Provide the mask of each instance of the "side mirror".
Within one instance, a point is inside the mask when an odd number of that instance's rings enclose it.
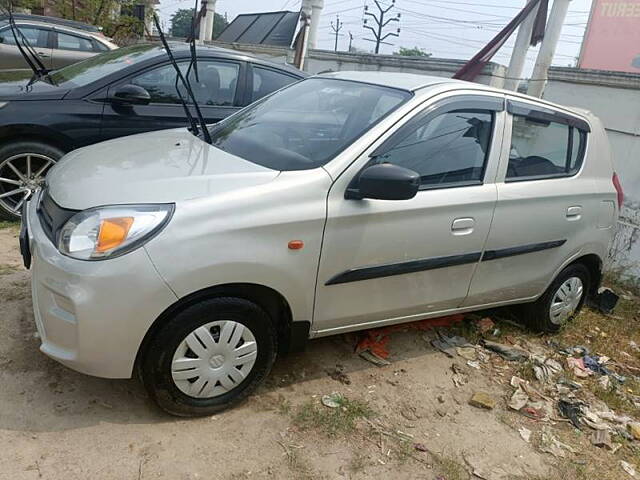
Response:
[[[124,105],[148,105],[151,100],[151,96],[147,90],[139,86],[130,84],[119,86],[108,99],[112,102]]]
[[[366,168],[361,172],[357,185],[358,192],[357,196],[353,195],[349,198],[366,198],[384,200],[407,200],[415,197],[420,187],[420,176],[417,172],[392,164],[377,164]]]

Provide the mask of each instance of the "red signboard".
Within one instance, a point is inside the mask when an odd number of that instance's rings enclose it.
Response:
[[[640,73],[640,0],[593,0],[590,19],[582,46],[579,64],[581,68]]]

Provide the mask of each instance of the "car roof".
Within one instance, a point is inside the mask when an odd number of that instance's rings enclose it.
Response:
[[[341,72],[335,72],[323,73],[318,76],[354,81],[410,91],[415,91],[422,88],[438,84],[458,82],[456,80],[440,77],[407,73],[367,71],[345,71]]]
[[[258,64],[272,67],[291,74],[301,78],[308,77],[308,74],[288,64],[272,62],[267,60],[238,51],[205,44],[206,45],[197,45],[197,52],[201,55],[207,56],[209,55],[232,60],[248,61]],[[180,58],[190,57],[190,48],[188,43],[184,42],[169,42],[169,45],[175,57]],[[158,55],[166,55],[163,47],[159,45],[157,47]]]
[[[546,106],[570,112],[585,117],[590,117],[594,115],[589,111],[558,104],[517,92],[466,81],[449,78],[407,73],[367,71],[345,71],[341,72],[332,72],[320,74],[318,76],[359,82],[400,89],[414,92],[421,89],[436,85],[452,89],[467,89],[504,94],[534,102],[542,107]]]
[[[21,21],[35,22],[54,25],[62,25],[76,29],[96,33],[100,33],[102,28],[78,21],[46,16],[18,13],[14,13],[13,16],[17,23]],[[8,15],[0,15],[0,21],[8,21],[9,17]]]

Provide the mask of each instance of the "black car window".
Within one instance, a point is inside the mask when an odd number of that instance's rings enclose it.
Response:
[[[493,130],[493,115],[492,111],[470,110],[453,110],[426,120],[419,119],[412,128],[407,129],[407,134],[384,152],[375,158],[375,163],[390,163],[410,169],[420,174],[423,188],[449,187],[455,184],[477,184],[482,182]]]
[[[277,72],[276,71],[259,67],[253,65],[253,88],[251,102],[253,102],[285,86],[297,81],[298,79],[292,76]]]
[[[88,85],[109,75],[139,63],[156,57],[163,52],[162,48],[155,45],[147,44],[140,44],[109,51],[89,58],[54,71],[50,75],[51,82],[57,85],[62,85],[74,87],[80,87]]]
[[[190,72],[189,79],[195,98],[200,105],[219,106],[233,106],[240,68],[238,63],[204,60],[199,60],[198,65],[198,76],[197,80],[193,67]],[[176,73],[174,67],[169,64],[148,71],[132,79],[130,83],[145,88],[151,96],[151,103],[180,104],[180,99],[176,90]],[[190,62],[184,61],[179,63],[181,71],[185,76]],[[180,92],[185,100],[189,102],[188,96],[183,86],[179,85]]]
[[[24,35],[29,43],[32,47],[43,48],[47,48],[47,40],[48,30],[35,27],[18,26],[19,31]],[[15,39],[12,31],[10,27],[6,27],[0,31],[0,43],[8,45],[16,45]]]
[[[513,115],[512,134],[509,163],[506,177],[507,181],[548,178],[574,175],[581,167],[587,133],[571,125],[517,115]]]
[[[58,32],[56,32],[57,38],[57,48],[63,50],[68,50],[90,52],[94,51],[93,43],[90,39],[82,37],[75,35]]]

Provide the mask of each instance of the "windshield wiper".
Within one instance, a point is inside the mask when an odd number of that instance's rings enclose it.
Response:
[[[28,40],[21,30],[16,25],[13,15],[11,3],[10,3],[6,10],[9,18],[9,23],[15,43],[24,59],[31,69],[37,79],[39,79],[47,75],[49,72],[39,58],[37,53],[30,44]]]
[[[182,105],[190,125],[190,129],[194,135],[198,136],[201,131],[203,139],[206,143],[211,144],[212,142],[206,123],[189,82],[183,75],[175,59],[164,34],[161,28],[158,16],[154,14],[154,23],[158,32],[160,39],[172,65],[176,72],[176,80],[175,84],[177,93]],[[190,99],[193,104],[198,118],[198,122],[194,119],[189,107],[183,97],[178,84],[179,82],[183,85]],[[195,44],[192,55],[193,62],[193,53],[195,53]]]

